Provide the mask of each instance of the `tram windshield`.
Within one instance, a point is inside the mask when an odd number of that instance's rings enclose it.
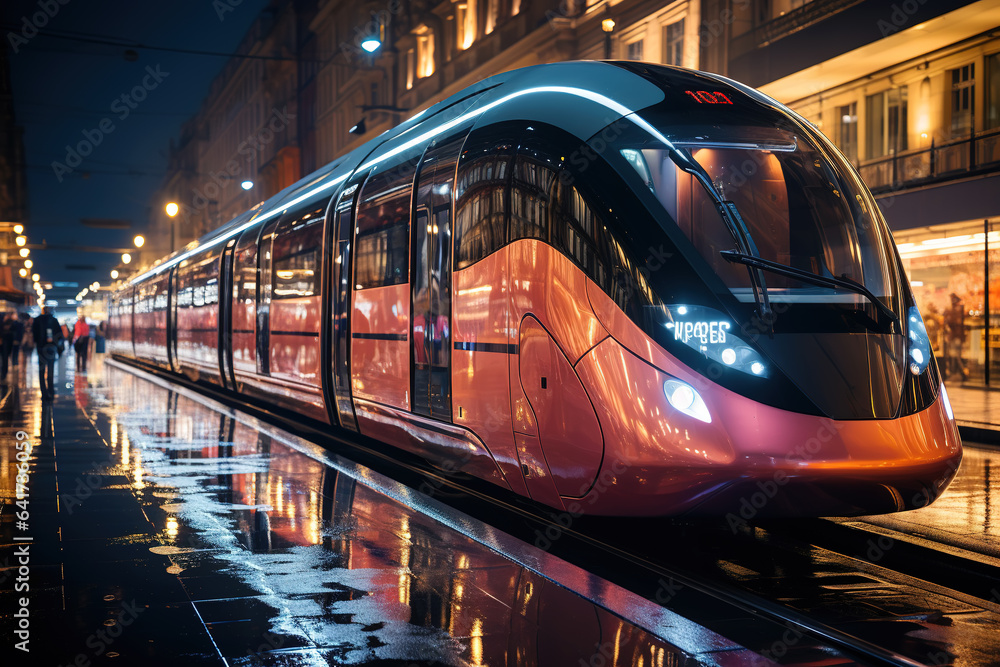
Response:
[[[867,196],[843,178],[824,155],[803,134],[776,128],[731,125],[689,128],[668,138],[669,146],[653,138],[619,150],[694,247],[740,302],[754,302],[755,296],[746,255],[760,257],[766,274],[760,281],[770,302],[816,302],[860,304],[867,300],[864,291],[882,300],[895,295],[896,269],[879,224],[874,221]],[[771,263],[823,278],[840,279],[841,285],[826,281],[795,278],[794,271],[777,272],[766,267]],[[745,230],[747,239],[740,238],[740,226]]]
[[[739,87],[688,71],[624,64],[656,82],[664,90],[665,100],[608,126],[589,141],[594,151],[602,149],[675,247],[719,300],[707,299],[672,270],[647,271],[649,290],[647,308],[625,312],[658,342],[692,366],[736,390],[760,395],[750,382],[789,379],[824,413],[835,418],[886,418],[897,414],[910,363],[923,384],[933,384],[925,372],[929,355],[906,341],[919,338],[919,318],[901,273],[889,230],[857,173],[830,142],[804,120]]]

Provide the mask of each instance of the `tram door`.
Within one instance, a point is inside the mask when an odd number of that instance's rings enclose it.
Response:
[[[413,252],[411,277],[412,297],[412,406],[413,412],[451,422],[451,261],[452,193],[456,165],[465,137],[464,133],[459,137],[430,145],[424,155],[417,178],[411,246]]]

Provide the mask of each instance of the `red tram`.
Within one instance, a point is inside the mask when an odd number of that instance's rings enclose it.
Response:
[[[937,497],[955,474],[961,458],[960,440],[930,345],[887,226],[858,174],[825,137],[792,111],[752,89],[713,74],[631,62],[575,62],[532,67],[491,77],[432,107],[328,165],[131,280],[111,299],[110,352],[385,442],[562,510],[607,515],[723,514],[741,510],[780,516],[852,515],[922,507]]]

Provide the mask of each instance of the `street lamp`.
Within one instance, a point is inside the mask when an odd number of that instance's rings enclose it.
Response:
[[[22,234],[24,230],[24,226],[21,224],[15,224],[13,228],[14,233],[20,235],[18,234]]]
[[[26,247],[22,247],[19,251],[19,255],[24,258],[28,257],[29,253],[30,255],[30,250]]]
[[[145,241],[144,237],[141,235],[136,235],[133,240],[133,242],[136,248],[140,248],[144,245]]]
[[[24,262],[24,267],[27,269],[31,269],[33,266],[33,261],[27,258]]]
[[[111,277],[113,280],[118,278],[119,277],[119,273],[117,269],[113,269],[110,273]]]
[[[22,267],[19,271],[19,274],[21,278],[27,278],[28,276],[28,271],[27,269]]]
[[[168,216],[172,218],[178,214],[179,210],[179,205],[175,202],[168,202],[165,207],[165,211]]]
[[[121,256],[122,261],[125,265],[130,263],[132,258],[130,254],[128,253],[123,253]]]
[[[378,37],[373,35],[366,38],[362,41],[360,45],[363,50],[368,53],[373,53],[381,46],[381,42]]]
[[[612,45],[611,34],[615,27],[615,21],[610,18],[602,19],[602,25],[601,23],[602,30],[605,34],[605,58],[606,60],[611,58]]]
[[[34,273],[32,276],[32,280],[37,283],[40,279],[40,275],[38,273]]]
[[[20,235],[15,238],[15,242],[17,246],[22,247],[26,245],[27,240],[25,236],[21,235]]]
[[[254,186],[254,182],[250,180],[244,180],[241,184],[241,188],[244,190],[249,190],[253,188]]]

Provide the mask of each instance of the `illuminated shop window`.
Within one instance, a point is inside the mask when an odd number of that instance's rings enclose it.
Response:
[[[434,32],[426,26],[421,26],[414,31],[417,35],[417,47],[416,74],[417,78],[425,78],[430,76],[434,73],[435,69]]]
[[[1000,276],[1000,225],[992,225],[987,235],[982,222],[960,223],[898,231],[893,233],[908,279],[927,331],[929,341],[944,379],[950,382],[984,383],[987,337],[986,324],[990,323],[989,340],[993,382],[1000,374],[1000,284],[994,276]],[[986,287],[985,272],[987,239],[989,244],[990,298],[990,314],[986,314]]]

